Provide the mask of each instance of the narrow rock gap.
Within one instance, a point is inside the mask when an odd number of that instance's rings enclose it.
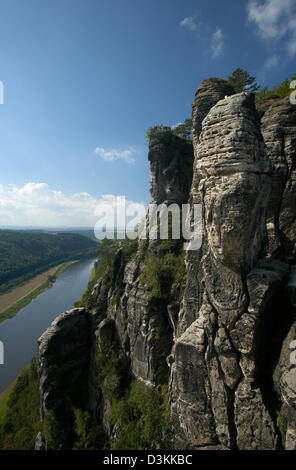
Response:
[[[281,438],[277,423],[277,413],[280,408],[281,402],[274,388],[273,379],[273,374],[276,366],[279,359],[283,342],[290,328],[293,321],[293,311],[284,290],[284,286],[282,286],[273,297],[262,313],[257,326],[256,336],[261,340],[257,345],[255,353],[257,368],[255,377],[262,394],[263,401],[272,418],[276,428],[281,447]]]

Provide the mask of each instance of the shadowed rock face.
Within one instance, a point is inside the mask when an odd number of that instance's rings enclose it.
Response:
[[[224,99],[227,94],[229,96],[235,93],[233,88],[226,80],[217,78],[211,78],[203,81],[201,85],[197,89],[195,95],[195,99],[192,106],[192,129],[193,145],[195,150],[199,140],[199,136],[201,132],[203,119],[205,118],[210,110],[219,100]]]
[[[296,252],[296,220],[295,216],[296,200],[296,106],[291,104],[287,98],[272,98],[263,103],[258,106],[262,121],[262,132],[266,146],[267,153],[272,163],[272,188],[267,217],[267,224],[270,254],[281,258],[290,262],[295,262]]]
[[[159,204],[165,201],[172,202],[179,204],[186,203],[188,198],[189,193],[192,180],[193,168],[193,148],[191,142],[174,135],[170,132],[163,130],[157,130],[152,133],[150,141],[148,158],[150,162],[150,172],[151,176],[150,191],[153,199],[155,203]]]
[[[295,113],[287,99],[267,105],[260,110],[263,133],[251,93],[241,93],[222,100],[212,107],[202,124],[200,136],[195,142],[195,160],[190,202],[202,202],[204,211],[203,244],[199,253],[187,253],[187,285],[184,296],[184,308],[179,311],[179,328],[173,349],[171,375],[172,419],[175,431],[175,445],[181,447],[206,448],[275,449],[279,444],[279,418],[288,430],[281,436],[282,444],[288,449],[295,448],[295,398],[292,391],[296,376],[296,367],[288,362],[289,346],[295,333],[295,307],[293,299],[293,270],[288,264],[294,261],[295,233],[292,229],[296,219],[293,189],[295,161]]]
[[[295,200],[296,142],[295,109],[287,99],[274,99],[260,104],[258,115],[252,94],[246,92],[235,94],[225,80],[208,79],[198,88],[193,105],[193,135],[194,159],[192,144],[175,136],[167,129],[157,130],[152,136],[149,149],[149,160],[151,164],[151,193],[155,203],[201,203],[203,207],[203,241],[200,250],[186,252],[187,278],[183,298],[171,303],[149,299],[147,290],[140,280],[146,254],[156,254],[157,241],[139,242],[137,253],[128,262],[120,249],[115,260],[111,286],[100,281],[92,291],[93,310],[75,309],[60,316],[39,340],[39,360],[41,415],[52,408],[62,420],[75,405],[85,409],[103,423],[110,440],[113,432],[107,418],[111,402],[100,392],[100,372],[95,360],[96,340],[105,337],[115,343],[125,375],[142,380],[150,386],[169,382],[174,445],[175,449],[257,449],[296,448],[296,400],[295,395],[296,365],[290,362],[291,344],[296,338],[296,284],[295,267],[296,207]],[[44,445],[39,434],[38,447]],[[119,302],[113,302],[119,292]]]
[[[69,429],[73,423],[73,408],[96,411],[98,404],[99,394],[93,395],[93,389],[98,389],[98,381],[97,372],[94,366],[93,353],[95,342],[94,332],[96,327],[95,316],[85,309],[74,309],[61,314],[43,334],[38,341],[38,361],[39,377],[40,411],[42,420],[48,411],[53,411],[56,417],[61,424],[66,440],[60,444],[64,448],[71,448],[71,438],[69,434]]]
[[[266,153],[259,125],[259,118],[255,109],[253,94],[241,93],[221,100],[212,108],[203,122],[202,129],[197,147],[194,171],[200,174],[199,187],[191,190],[200,191],[204,214],[204,238],[200,262],[196,267],[200,274],[196,276],[204,286],[203,301],[196,319],[175,342],[175,360],[171,373],[172,407],[173,422],[177,422],[176,427],[183,430],[183,439],[196,448],[205,444],[204,428],[207,421],[208,444],[219,444],[223,447],[255,448],[258,444],[265,448],[273,448],[275,440],[275,431],[254,376],[255,360],[250,357],[243,359],[233,344],[232,334],[239,342],[240,331],[250,329],[250,337],[254,336],[255,321],[250,323],[247,316],[245,325],[240,329],[239,321],[248,308],[248,293],[245,283],[245,275],[257,261],[264,240],[266,212],[269,198],[271,166]],[[191,374],[184,379],[183,372],[191,359],[193,349],[196,357]],[[191,407],[200,409],[193,420],[188,420],[188,411]],[[258,432],[257,442],[251,438],[255,424]],[[249,437],[246,437],[245,420],[249,423]],[[205,394],[195,393],[193,383]],[[258,423],[259,415],[264,417],[264,423]],[[250,362],[247,367],[242,360]],[[187,386],[179,386],[185,381]],[[250,425],[250,418],[255,422]],[[191,338],[189,346],[187,337]],[[194,335],[193,330],[200,332]]]

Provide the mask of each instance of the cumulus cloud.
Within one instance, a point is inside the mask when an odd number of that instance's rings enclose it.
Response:
[[[221,28],[218,27],[214,32],[212,35],[211,47],[212,51],[212,55],[213,57],[217,57],[222,54],[224,43],[224,35],[221,29]]]
[[[180,22],[180,26],[189,29],[191,31],[195,31],[197,29],[197,25],[195,21],[195,17],[186,17]]]
[[[30,182],[21,187],[13,185],[7,186],[0,185],[0,226],[76,226],[94,226],[98,218],[97,213],[99,207],[110,205],[118,204],[120,197],[109,194],[96,198],[86,192],[75,193],[68,195],[62,191],[53,189],[47,184],[43,182],[40,183]],[[127,207],[135,205],[134,201],[126,200]]]
[[[268,40],[272,39],[274,40],[285,39],[287,51],[292,56],[296,54],[296,5],[295,0],[265,0],[263,3],[256,0],[249,0],[247,7],[248,21],[253,22],[256,26],[259,34],[263,39]]]
[[[110,162],[116,160],[122,160],[129,164],[134,163],[136,159],[135,160],[136,150],[131,147],[127,147],[124,149],[115,149],[115,148],[108,150],[104,148],[98,146],[95,150],[95,154],[97,155],[104,160]]]

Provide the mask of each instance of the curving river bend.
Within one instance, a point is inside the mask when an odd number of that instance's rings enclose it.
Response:
[[[14,317],[0,324],[0,340],[4,345],[4,365],[0,364],[0,394],[4,391],[36,354],[37,350],[37,340],[59,314],[73,307],[74,303],[80,298],[86,287],[96,258],[85,259],[71,265],[59,276],[54,285],[35,299]]]

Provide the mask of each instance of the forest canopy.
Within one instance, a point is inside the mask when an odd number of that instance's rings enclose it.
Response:
[[[63,262],[82,258],[96,254],[97,243],[88,237],[73,233],[53,232],[47,233],[36,231],[0,230],[0,294],[17,284],[26,280],[50,268]]]

